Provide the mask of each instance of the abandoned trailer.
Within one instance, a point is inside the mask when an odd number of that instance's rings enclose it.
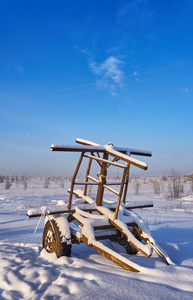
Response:
[[[149,258],[154,250],[167,265],[173,263],[163,249],[162,250],[151,235],[149,228],[139,215],[133,211],[134,209],[152,207],[152,202],[134,203],[130,201],[126,201],[127,192],[129,181],[129,176],[130,164],[146,171],[147,165],[143,162],[130,156],[130,155],[151,156],[151,152],[147,151],[118,147],[114,147],[112,143],[102,146],[96,143],[81,139],[76,139],[76,142],[81,145],[51,145],[51,151],[57,151],[80,152],[80,157],[74,173],[69,191],[68,209],[64,210],[49,211],[45,209],[39,211],[29,210],[27,214],[29,218],[46,216],[46,220],[43,235],[43,247],[50,253],[55,252],[58,257],[65,255],[70,257],[72,245],[76,243],[83,243],[92,248],[105,257],[125,269],[135,272],[140,272],[140,266],[117,252],[104,245],[102,241],[108,239],[125,247],[126,250],[129,255],[139,252]],[[123,170],[121,182],[108,182],[107,177],[107,171],[109,167],[117,167]],[[83,159],[88,159],[88,164],[84,182],[80,182],[76,181],[79,169],[82,163]],[[116,206],[109,203],[104,197],[104,188],[113,193],[117,196]],[[101,169],[97,178],[90,176],[91,168],[94,162],[98,164]],[[87,195],[87,189],[89,185],[93,185],[97,186],[97,192],[94,198]],[[83,190],[75,189],[76,185],[83,185]],[[119,191],[113,188],[112,185],[119,186]]]

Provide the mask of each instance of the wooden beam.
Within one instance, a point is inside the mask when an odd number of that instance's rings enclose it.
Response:
[[[104,188],[105,188],[118,196],[119,194],[120,193],[111,188],[107,185],[105,183]]]
[[[70,193],[68,207],[70,211],[71,208],[72,198],[74,186],[74,183],[78,172],[83,158],[83,153],[81,153],[78,163],[76,168],[72,179]]]
[[[101,206],[102,204],[103,195],[104,191],[104,185],[106,182],[106,177],[107,173],[106,168],[107,163],[106,162],[102,162],[102,165],[100,173],[100,179],[97,193],[96,200],[96,204],[97,206]],[[108,154],[105,152],[103,155],[103,157],[104,161],[108,160]]]
[[[151,156],[151,152],[142,150],[131,149],[127,148],[115,147],[115,149],[111,143],[107,145],[105,145],[103,146],[108,154],[110,155],[118,158],[134,165],[142,169],[146,170],[147,168],[147,167],[146,163],[143,162],[131,157],[130,156],[125,154],[126,153],[138,155]],[[77,138],[79,139],[76,139],[76,142],[81,144],[83,145],[100,147],[102,146],[98,144],[97,143],[81,139]]]
[[[88,247],[92,247],[95,250],[101,255],[126,270],[134,272],[141,272],[137,269],[137,265],[135,263],[131,262],[127,259],[109,248],[103,245],[102,243],[98,242],[97,242],[93,244],[88,244],[88,241],[86,237],[84,236],[82,236],[82,240]]]
[[[147,169],[147,167],[146,163],[143,162],[139,160],[122,153],[118,151],[116,151],[112,145],[107,145],[106,147],[105,145],[106,152],[110,155],[114,157],[116,157],[120,159],[125,161],[126,162],[136,166],[137,167],[138,167],[145,170]]]
[[[44,215],[50,215],[63,214],[67,214],[74,213],[75,211],[75,209],[71,209],[69,210],[53,211],[46,214]],[[130,209],[137,209],[153,207],[153,204],[143,204],[145,205],[129,206],[125,206],[125,208],[129,210]],[[80,208],[84,211],[88,212],[92,212],[97,211],[97,208],[90,208],[84,209],[86,208]],[[38,213],[40,214],[26,215],[30,218],[34,218],[43,216],[42,215],[42,213]],[[115,208],[108,208],[112,211],[115,211]]]
[[[119,209],[120,204],[123,190],[124,186],[125,178],[127,170],[127,168],[125,168],[123,172],[122,179],[122,181],[118,197],[117,204],[114,216],[114,221],[117,217],[117,216]]]
[[[88,177],[90,170],[92,162],[92,159],[89,159],[89,161],[88,165],[85,179],[85,183],[87,183],[88,181]],[[84,195],[86,196],[87,190],[87,185],[85,184],[83,194]]]
[[[84,155],[84,157],[92,158],[93,159],[98,161],[103,162],[109,165],[112,165],[117,167],[126,168],[126,166],[115,162],[111,161],[96,157],[97,156],[91,155]]]
[[[89,175],[88,174],[88,179],[89,179],[98,184],[99,184],[99,181],[93,177]]]
[[[92,182],[74,182],[74,185],[87,185],[85,186],[90,185],[98,185],[98,183]]]
[[[127,234],[126,234],[120,226],[116,224],[116,220],[115,219],[113,220],[109,219],[109,222],[122,233],[128,238]],[[129,243],[134,246],[137,250],[147,257],[149,257],[149,255],[141,249],[137,247],[135,246],[137,245],[133,244],[130,240]],[[100,211],[100,208],[97,208],[97,210],[102,216],[103,214],[104,213]]]
[[[60,145],[55,144],[51,145],[51,151],[55,151],[70,152],[98,152],[103,153],[105,152],[105,148],[104,147],[99,145],[100,146],[85,145],[87,146],[77,145],[66,145],[62,144]]]
[[[123,202],[125,205],[127,193],[129,180],[129,176],[130,164],[128,164],[126,176],[125,189],[124,191]]]

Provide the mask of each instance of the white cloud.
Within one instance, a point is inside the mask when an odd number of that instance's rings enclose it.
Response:
[[[122,83],[122,79],[124,75],[122,69],[121,71],[121,67],[124,63],[120,60],[117,58],[113,56],[111,56],[104,61],[105,62],[100,63],[92,62],[90,63],[90,67],[93,72],[100,77],[99,81],[97,82],[101,85],[112,90],[114,89],[114,85],[118,85]]]
[[[89,51],[83,48],[81,48],[78,46],[74,46],[76,50],[80,51],[79,52],[90,56],[91,54]]]
[[[182,90],[188,93],[189,91],[189,89],[187,88],[183,88]]]

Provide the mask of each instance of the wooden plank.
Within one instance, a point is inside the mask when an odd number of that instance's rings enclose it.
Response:
[[[82,144],[82,145],[97,146],[97,147],[102,145],[99,144],[94,142],[93,142],[83,139],[77,138],[76,141],[76,143]]]
[[[94,184],[93,185],[98,185],[99,183],[99,181],[95,178],[89,175],[88,176],[87,175],[88,179],[92,180],[92,181],[96,183]],[[106,182],[105,186],[106,184],[106,186],[115,185],[121,185],[121,182]],[[87,185],[91,184],[92,185],[91,183],[83,182],[77,182],[73,183],[77,185],[79,184],[80,185],[89,184]]]
[[[120,147],[115,146],[114,148],[115,150],[125,154],[127,153],[135,155],[146,156],[152,156],[152,153],[150,151],[135,149]],[[81,144],[83,145],[100,146],[101,146],[100,144],[90,141],[78,138],[77,137],[76,142]]]
[[[110,219],[109,218],[109,222],[122,233],[128,238],[127,234],[126,234],[122,228],[116,224],[116,219],[115,221]],[[149,255],[141,249],[139,248],[134,244],[130,241],[129,242],[130,244],[134,246],[137,250],[147,257],[149,257]],[[97,208],[97,211],[101,214],[103,215],[103,212],[99,210],[101,209],[99,208]]]
[[[87,185],[85,186],[90,185],[98,185],[98,181],[97,183],[91,182],[74,182],[74,185]]]
[[[93,230],[102,230],[105,229],[103,230],[112,229],[114,228],[115,229],[114,225],[110,224],[107,225],[97,226],[92,227],[95,229]],[[133,227],[137,225],[134,223],[126,223],[127,227]]]
[[[107,164],[112,165],[117,167],[126,168],[126,166],[112,161],[106,160],[105,159],[96,157],[92,155],[84,155],[84,157],[87,157],[98,161],[103,162]]]
[[[93,181],[98,184],[99,184],[99,181],[95,178],[89,175],[87,176],[88,178],[89,179]]]
[[[107,145],[106,147],[105,145],[106,152],[110,155],[114,157],[116,157],[122,160],[124,160],[124,161],[142,169],[147,170],[147,166],[146,163],[143,162],[139,160],[129,156],[120,152],[115,150],[112,145]]]
[[[123,268],[123,269],[134,272],[140,272],[139,270],[131,266],[123,261],[119,259],[115,256],[109,253],[103,249],[101,249],[101,248],[94,245],[91,247],[98,252],[100,254],[111,261]]]
[[[115,239],[117,238],[117,234],[113,234],[111,235],[105,235],[97,236],[95,237],[96,241],[106,240],[111,239],[109,238]],[[73,234],[72,239],[72,244],[83,243],[83,242],[80,238],[80,240],[75,236]]]
[[[120,159],[125,161],[126,162],[136,166],[142,169],[146,170],[147,168],[147,167],[146,163],[140,161],[125,154],[115,149],[112,144],[108,144],[108,145],[103,146],[108,154],[114,157],[116,157]],[[82,145],[99,146],[100,148],[100,145],[96,143],[89,141],[81,139],[76,139],[76,142],[82,144]],[[115,148],[118,149],[118,148],[119,147]]]
[[[134,272],[141,272],[137,269],[137,265],[133,263],[131,262],[127,259],[127,264],[123,256],[121,260],[121,254],[118,255],[117,253],[105,246],[104,248],[102,243],[98,242],[97,241],[97,245],[93,244],[88,244],[88,241],[86,237],[84,236],[82,236],[82,241],[89,247],[91,247],[99,253],[99,254],[108,259],[119,266],[126,270]],[[135,269],[134,264],[136,267]],[[101,248],[100,245],[100,243],[101,244]],[[112,254],[115,253],[115,255]],[[111,251],[108,251],[109,250]]]
[[[109,186],[105,184],[103,185],[104,187],[105,188],[118,196],[119,194],[120,193],[115,190],[109,187]]]
[[[74,182],[74,185],[98,185],[99,181],[98,183],[97,179],[94,178],[89,175],[88,174],[89,178],[88,176],[89,179],[94,181],[93,179],[97,180],[96,181],[95,183],[93,182],[94,183],[90,182]],[[108,182],[104,185],[108,186],[112,186],[111,185],[113,186],[114,185],[116,186],[121,185],[121,182]]]
[[[121,182],[106,182],[105,186],[106,184],[108,186],[113,185],[121,185],[123,183]],[[124,184],[125,184],[125,183],[124,182]]]

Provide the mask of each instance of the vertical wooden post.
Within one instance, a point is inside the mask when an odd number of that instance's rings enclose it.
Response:
[[[90,171],[92,160],[90,157],[87,169],[86,178],[85,177],[85,182],[88,182],[88,176]],[[83,195],[86,195],[87,191],[87,185],[85,184],[84,188]]]
[[[125,167],[123,171],[122,181],[121,183],[120,190],[119,194],[116,208],[114,216],[114,221],[117,217],[118,213],[121,200],[121,198],[124,186],[125,178],[127,170],[127,167]]]
[[[69,211],[71,208],[72,199],[74,184],[75,180],[81,164],[83,157],[83,151],[81,154],[76,168],[72,179],[70,193],[68,207]]]
[[[123,199],[123,202],[125,205],[127,193],[128,188],[129,178],[130,165],[129,163],[127,167],[126,180],[125,187]]]
[[[102,205],[102,201],[104,190],[104,186],[102,185],[106,184],[106,176],[107,172],[106,169],[107,163],[104,163],[103,161],[100,174],[100,178],[99,178],[100,180],[98,188],[96,200],[96,204],[97,206],[101,206]],[[108,154],[105,152],[103,156],[103,159],[108,159]]]

